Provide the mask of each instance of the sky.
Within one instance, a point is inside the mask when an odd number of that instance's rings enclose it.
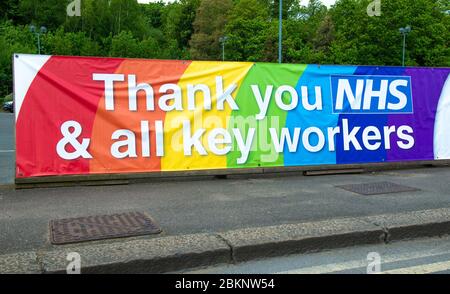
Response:
[[[325,4],[325,5],[329,7],[337,1],[335,0],[321,0],[321,2]],[[138,0],[139,3],[146,3],[153,2],[157,2],[160,0]],[[301,0],[301,4],[303,5],[307,5],[309,1],[310,0]],[[164,2],[172,2],[175,0],[164,0]]]

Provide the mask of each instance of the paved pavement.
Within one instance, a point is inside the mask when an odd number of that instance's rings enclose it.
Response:
[[[232,265],[217,266],[193,270],[183,271],[183,273],[194,274],[366,274],[369,270],[372,274],[376,267],[374,263],[375,258],[380,258],[380,273],[389,274],[450,274],[450,236],[443,238],[433,238],[399,242],[373,246],[361,246],[327,251],[318,253],[287,256],[254,261]]]
[[[450,207],[450,168],[422,168],[424,169],[393,171],[356,175],[341,175],[314,177],[294,176],[283,176],[277,177],[263,176],[222,180],[172,181],[121,186],[74,187],[25,190],[0,189],[0,252],[5,253],[37,248],[48,245],[48,223],[52,219],[114,213],[137,210],[147,212],[159,222],[166,235],[173,235],[215,232],[250,227],[255,227],[312,221],[345,217],[353,217]],[[337,185],[373,182],[389,181],[420,189],[420,191],[372,196],[363,196],[334,187]]]
[[[0,112],[0,185],[5,184],[12,184],[14,181],[14,161],[15,155],[14,151],[15,147],[14,140],[14,114]]]

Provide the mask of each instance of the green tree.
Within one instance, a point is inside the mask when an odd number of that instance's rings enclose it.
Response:
[[[0,3],[0,20],[14,20],[17,18],[18,14],[18,5],[17,0],[2,0]]]
[[[228,22],[225,31],[225,35],[229,38],[226,44],[227,50],[227,59],[231,60],[248,61],[256,61],[264,59],[264,49],[270,25],[269,18],[269,9],[263,5],[259,0],[241,0],[235,5],[230,14]]]
[[[331,11],[336,33],[336,38],[331,47],[331,55],[334,63],[368,64],[387,65],[400,65],[402,56],[402,36],[399,32],[399,28],[408,25],[412,25],[412,32],[408,35],[406,56],[408,65],[435,66],[450,66],[450,51],[449,47],[450,33],[448,29],[450,25],[448,16],[443,13],[438,1],[432,0],[417,0],[413,2],[406,0],[382,0],[382,17],[367,17],[366,8],[371,1],[367,0],[339,0]]]
[[[225,35],[229,37],[226,46],[226,55],[228,60],[276,62],[278,53],[278,18],[279,0],[180,0],[170,3],[161,1],[138,5],[137,0],[81,0],[81,17],[67,17],[66,12],[67,5],[74,0],[1,0],[0,5],[0,78],[0,97],[12,92],[12,72],[11,57],[13,53],[37,53],[36,36],[29,32],[29,25],[46,26],[49,32],[42,36],[43,53],[65,55],[90,55],[174,59],[201,59],[221,60],[221,45],[218,39]],[[382,16],[369,18],[366,11],[368,4],[374,0],[338,0],[332,8],[328,9],[318,0],[311,0],[308,5],[302,6],[300,0],[283,0],[283,50],[284,62],[292,63],[400,65],[402,56],[402,36],[399,32],[400,27],[412,25],[412,32],[407,36],[406,59],[407,65],[430,66],[450,66],[450,2],[446,0],[381,0]]]
[[[0,23],[0,82],[0,98],[12,92],[12,61],[13,53],[37,53],[37,49],[35,43],[34,36],[29,31],[27,26],[14,26],[11,21]]]
[[[285,21],[286,32],[284,34],[284,61],[292,63],[327,63],[328,60],[326,52],[334,36],[334,26],[332,21],[328,14],[327,8],[319,0],[311,0],[307,6],[294,5],[292,9],[292,14],[290,18]]]
[[[23,23],[34,24],[38,26],[45,26],[51,30],[56,29],[65,22],[66,16],[66,10],[67,4],[72,1],[66,0],[19,0],[18,11],[19,17]]]
[[[122,31],[117,35],[113,37],[111,46],[111,50],[110,55],[113,57],[140,57],[140,46],[139,41],[135,38],[131,32],[127,31]]]
[[[101,50],[99,44],[91,39],[83,32],[64,32],[61,26],[57,31],[49,33],[43,36],[43,43],[44,53],[60,55],[83,56],[93,56],[100,55]]]
[[[280,0],[258,0],[263,6],[268,8],[269,14],[273,19],[278,19],[279,17]],[[299,6],[299,0],[283,0],[283,5],[282,9],[283,19],[287,19],[293,16],[293,13],[295,13],[295,8]]]
[[[165,10],[166,6],[164,2],[163,1],[159,1],[157,2],[151,2],[146,5],[142,5],[141,7],[143,11],[145,20],[148,27],[149,26],[155,28],[161,28],[163,24],[163,11]]]
[[[232,0],[203,0],[198,8],[194,24],[194,33],[190,41],[190,51],[192,58],[203,60],[217,60],[221,58],[221,47],[219,39],[224,35],[224,31],[227,20],[228,14],[232,10],[233,4]]]
[[[85,32],[88,37],[98,42],[98,41],[112,33],[114,34],[114,23],[109,0],[82,0],[81,5],[81,16],[77,17],[67,17],[64,26],[64,30],[68,32]]]
[[[198,9],[200,4],[200,0],[180,0],[180,2],[176,2],[173,6],[168,5],[167,8],[173,7],[175,8],[166,13],[165,24],[165,28],[164,30],[166,34],[176,40],[179,48],[183,50],[187,50],[189,46],[189,42],[194,32],[194,23],[197,9]]]
[[[139,38],[144,39],[148,34],[148,29],[144,15],[141,10],[141,6],[137,2],[137,0],[110,0],[110,11],[112,16],[113,26],[113,35],[119,33],[123,31],[132,31],[135,36]]]

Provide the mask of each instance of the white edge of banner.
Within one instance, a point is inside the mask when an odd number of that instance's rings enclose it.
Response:
[[[13,69],[14,73],[14,104],[15,118],[17,122],[23,102],[30,87],[36,76],[44,65],[50,59],[51,55],[43,55],[21,54],[14,54],[13,57],[14,61],[14,65]]]
[[[436,114],[434,134],[434,156],[436,160],[441,159],[450,159],[450,74],[449,74],[443,88],[439,102]]]

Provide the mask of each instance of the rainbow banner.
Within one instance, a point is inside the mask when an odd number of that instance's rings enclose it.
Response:
[[[17,54],[14,58],[14,88],[16,123],[16,178],[43,176],[74,175],[271,167],[411,161],[450,159],[450,68],[383,67],[373,66],[323,66],[315,65],[127,59],[29,55]]]

